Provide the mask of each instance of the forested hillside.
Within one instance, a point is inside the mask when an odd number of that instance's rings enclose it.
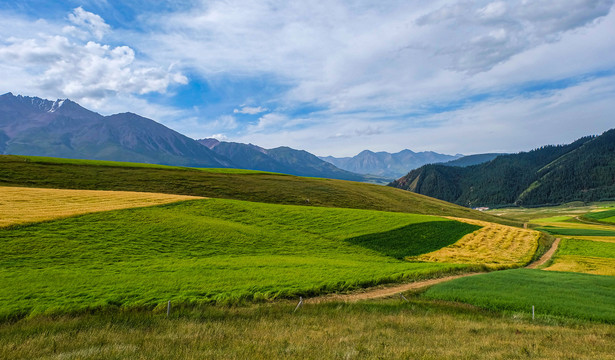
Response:
[[[530,206],[562,203],[572,201],[595,201],[615,198],[615,130],[610,130],[597,137],[585,137],[567,145],[545,146],[529,152],[500,156],[489,162],[464,168],[439,165],[427,165],[415,170],[389,185],[470,207],[514,205]]]

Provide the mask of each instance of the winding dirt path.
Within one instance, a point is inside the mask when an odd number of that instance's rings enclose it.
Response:
[[[439,278],[419,281],[388,287],[365,289],[366,291],[347,294],[333,294],[307,299],[303,302],[310,304],[316,304],[326,302],[340,301],[343,302],[354,302],[362,300],[372,299],[392,296],[410,290],[417,289],[460,278],[482,274],[485,272],[476,272],[450,276]]]
[[[551,247],[540,259],[526,266],[526,268],[530,269],[534,269],[546,263],[547,261],[551,259],[554,254],[557,250],[561,239],[560,238],[556,238]]]
[[[364,291],[345,294],[331,294],[308,299],[303,302],[307,304],[316,304],[328,302],[354,302],[363,300],[387,297],[402,293],[409,290],[419,289],[455,279],[477,275],[485,273],[483,272],[476,272],[474,273],[469,273],[413,282],[394,286],[365,289]],[[560,238],[556,238],[551,247],[540,259],[526,266],[525,268],[534,269],[544,264],[551,258],[558,248],[560,242]]]

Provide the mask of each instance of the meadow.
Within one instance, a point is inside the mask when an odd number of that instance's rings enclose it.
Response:
[[[203,199],[157,206],[89,214],[36,224],[16,226],[0,229],[0,283],[4,284],[0,298],[0,318],[5,319],[39,314],[72,313],[110,308],[165,308],[167,300],[182,304],[214,303],[221,304],[309,296],[390,282],[409,281],[452,273],[476,270],[484,267],[459,264],[433,263],[411,263],[397,258],[444,246],[479,228],[478,226],[432,216],[362,210],[265,204],[221,199]],[[404,244],[383,242],[391,232],[406,240]],[[429,228],[430,248],[425,247],[424,234]]]
[[[612,310],[615,306],[615,277],[585,274],[525,269],[516,269],[494,272],[455,280],[435,285],[426,291],[423,296],[428,299],[435,299],[451,301],[459,301],[483,308],[492,310],[530,314],[534,305],[538,316],[549,316],[564,317],[611,323],[615,323],[615,314]]]
[[[612,225],[598,222],[598,218],[608,218],[611,210],[604,211],[605,206],[610,208],[611,204],[602,204],[598,203],[583,207],[576,205],[573,214],[565,207],[560,207],[543,209],[542,216],[546,210],[552,215],[559,211],[559,215],[535,218],[530,221],[539,230],[545,231],[562,238],[559,249],[550,262],[544,269],[552,271],[561,271],[614,276],[615,272],[615,260],[614,256],[615,232]]]
[[[447,302],[426,300],[406,294],[408,302],[399,298],[357,303],[329,303],[305,306],[293,313],[296,302],[279,301],[272,303],[227,307],[211,306],[184,308],[171,308],[171,316],[140,311],[107,312],[74,316],[43,316],[0,325],[0,358],[17,360],[38,358],[47,359],[264,359],[290,358],[313,359],[513,359],[615,359],[615,328],[611,325],[563,319],[538,317],[535,321],[529,320],[527,314],[502,314]]]
[[[609,209],[611,210],[607,210],[595,212],[591,212],[584,215],[584,219],[585,218],[592,220],[597,220],[601,222],[610,223],[615,223],[615,209]]]
[[[562,239],[558,252],[554,257],[551,265],[544,270],[559,271],[577,272],[600,275],[604,275],[615,276],[615,239],[611,238],[610,241],[600,240],[603,238],[586,237],[586,239],[566,238]]]
[[[326,302],[305,304],[294,312],[299,296],[310,297],[397,282],[408,282],[448,275],[525,265],[548,248],[552,237],[505,224],[572,230],[613,231],[608,225],[587,225],[576,219],[589,211],[587,207],[548,209],[499,209],[506,217],[471,210],[393,188],[359,183],[238,170],[177,168],[152,165],[25,157],[0,156],[0,191],[19,184],[39,194],[12,198],[24,215],[42,217],[15,221],[0,229],[0,284],[0,358],[98,359],[303,358],[338,358],[342,359],[401,358],[501,359],[518,358],[615,358],[613,305],[615,300],[615,277],[521,269],[494,272],[438,284],[426,290],[414,290],[401,297],[352,303]],[[56,193],[51,188],[123,190],[155,197],[155,192],[206,197],[158,205],[101,212],[114,194],[128,203],[139,205],[138,194],[108,192]],[[612,237],[603,235],[601,244],[562,241],[561,250],[547,269],[563,264],[565,256],[599,261],[612,261]],[[47,217],[61,212],[63,199],[72,199],[76,212],[55,220]],[[536,321],[529,314],[532,304],[536,306]],[[169,299],[172,315],[165,317]]]

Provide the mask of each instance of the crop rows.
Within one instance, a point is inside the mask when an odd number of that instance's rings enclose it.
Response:
[[[517,228],[474,220],[460,219],[458,220],[482,226],[482,228],[466,235],[455,243],[435,251],[412,258],[421,261],[472,264],[483,264],[494,269],[521,266],[528,263],[531,259],[537,247],[540,234],[536,231]]]

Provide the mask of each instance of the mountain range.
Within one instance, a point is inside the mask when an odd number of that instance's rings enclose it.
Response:
[[[368,176],[354,173],[340,169],[333,165],[320,159],[316,156],[306,151],[293,149],[289,147],[279,147],[271,149],[267,149],[251,144],[247,144],[232,142],[222,142],[215,139],[202,139],[197,141],[216,153],[229,159],[237,168],[269,171],[283,173],[287,173],[300,176],[316,176],[318,174],[322,177],[358,181],[369,181],[386,183],[386,179],[374,176]]]
[[[137,162],[202,167],[227,167],[232,166],[231,162],[193,140],[154,121],[132,113],[126,113],[104,116],[86,109],[71,100],[61,100],[51,101],[33,97],[15,96],[10,93],[0,96],[0,151],[4,154],[35,155],[41,156]]]
[[[439,163],[457,159],[464,155],[449,155],[436,153],[431,151],[420,152],[416,152],[406,149],[397,153],[379,152],[373,152],[368,150],[364,150],[354,157],[345,157],[339,158],[328,156],[319,158],[332,164],[341,169],[362,174],[372,174],[390,178],[392,179],[401,177],[409,171],[429,163]]]
[[[196,167],[242,168],[283,173],[295,175],[359,181],[387,183],[388,179],[358,174],[340,169],[305,151],[282,147],[267,150],[254,145],[218,141],[214,139],[194,140],[150,119],[129,112],[107,116],[91,111],[68,99],[53,101],[8,93],[0,96],[0,154],[10,154],[134,162]]]
[[[414,170],[389,185],[469,207],[496,206],[532,206],[564,203],[574,201],[586,202],[615,199],[615,129],[604,132],[601,136],[586,136],[570,144],[545,146],[532,151],[498,156],[489,162],[466,167],[455,167],[438,164],[426,165]]]

